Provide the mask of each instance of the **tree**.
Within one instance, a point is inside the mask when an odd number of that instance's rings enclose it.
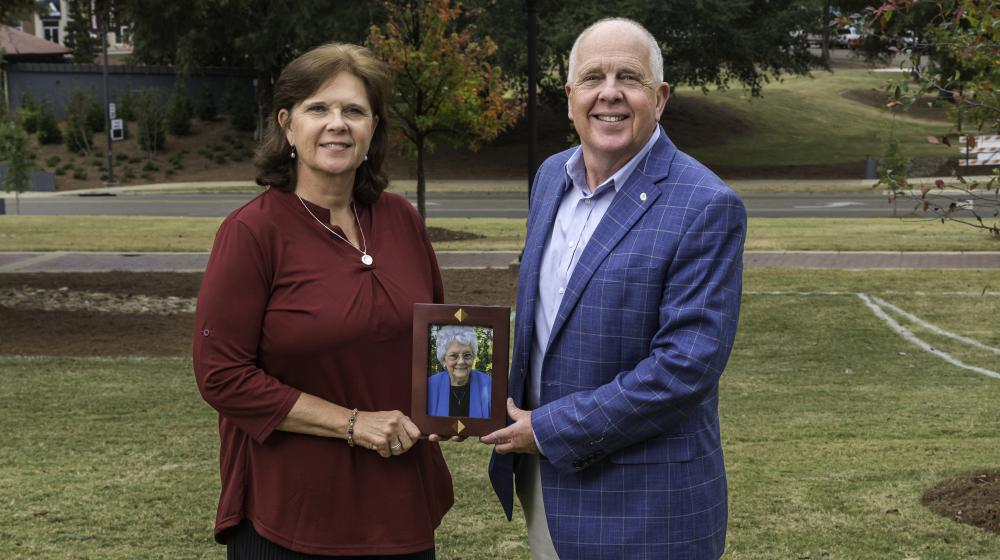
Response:
[[[385,61],[395,75],[395,95],[390,103],[396,132],[404,141],[399,143],[405,155],[416,158],[418,209],[422,217],[426,218],[424,158],[439,142],[476,149],[483,142],[491,140],[514,122],[521,112],[520,102],[506,97],[510,87],[499,68],[492,64],[496,46],[488,36],[476,41],[470,28],[459,29],[458,22],[462,12],[460,3],[447,0],[408,0],[384,5],[389,16],[384,30],[373,26],[368,37],[374,53]]]
[[[104,127],[97,128],[91,116],[95,102],[92,96],[83,90],[75,89],[70,94],[66,110],[67,114],[65,139],[68,148],[72,151],[82,155],[90,155],[94,146],[93,135]]]
[[[536,0],[539,19],[538,70],[539,95],[543,102],[554,107],[565,105],[564,87],[569,53],[576,36],[585,28],[603,17],[628,17],[644,25],[660,41],[664,56],[664,78],[673,85],[683,84],[704,88],[726,88],[736,82],[750,90],[751,95],[760,95],[764,85],[786,73],[806,74],[819,60],[809,52],[804,30],[812,26],[819,8],[801,0],[623,0],[611,3],[605,0]],[[463,23],[474,21],[476,36],[489,35],[497,44],[497,63],[508,76],[518,76],[518,86],[525,87],[528,65],[525,43],[527,22],[523,0],[466,0],[471,15]]]
[[[929,141],[951,147],[951,133],[963,131],[963,125],[973,125],[977,131],[1000,132],[1000,72],[996,63],[1000,56],[1000,0],[939,0],[935,2],[920,2],[916,0],[888,0],[870,11],[870,25],[885,36],[899,30],[897,22],[917,9],[925,9],[928,4],[934,5],[933,16],[922,31],[931,45],[931,66],[927,68],[921,66],[919,49],[912,54],[911,66],[912,77],[890,84],[887,89],[887,106],[908,108],[926,95],[936,95],[952,104],[949,114],[956,125],[944,135],[929,137]],[[905,181],[888,182],[881,180],[874,186],[889,188],[891,201],[901,198],[914,200],[914,213],[927,214],[942,221],[951,220],[988,232],[1000,241],[1000,168],[994,168],[992,175],[983,180],[967,179],[956,166],[954,182],[938,180],[933,187],[925,186],[919,192],[911,190]],[[975,137],[970,133],[966,138],[966,148],[975,148]],[[961,211],[971,212],[972,219],[966,218]]]
[[[28,191],[31,185],[31,168],[36,156],[33,151],[29,134],[15,122],[4,120],[0,122],[0,160],[6,162],[7,168],[4,184],[4,192],[14,192],[16,213],[19,214],[19,194]]]
[[[257,104],[264,109],[260,114],[268,114],[267,107],[271,97],[271,87],[286,64],[309,49],[329,41],[362,43],[370,26],[381,21],[381,7],[376,3],[345,0],[118,0],[130,24],[134,42],[133,61],[150,64],[231,67],[251,70],[256,78],[257,90],[252,113],[256,124]]]
[[[134,97],[134,109],[136,114],[139,146],[147,153],[147,157],[151,159],[156,152],[164,148],[166,141],[166,114],[157,91],[153,89],[145,89],[136,93]]]
[[[98,38],[92,35],[90,27],[91,17],[90,18],[91,4],[90,0],[69,0],[69,20],[67,21],[65,43],[67,48],[71,49],[74,61],[78,63],[92,63],[96,57],[100,48],[100,44]]]

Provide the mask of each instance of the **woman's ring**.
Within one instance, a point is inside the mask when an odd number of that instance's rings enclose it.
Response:
[[[398,442],[394,445],[391,445],[390,448],[393,451],[400,449],[402,446],[401,442],[400,441],[396,441]]]

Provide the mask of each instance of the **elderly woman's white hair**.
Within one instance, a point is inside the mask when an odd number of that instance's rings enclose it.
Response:
[[[478,351],[478,346],[476,333],[473,327],[454,325],[444,325],[436,333],[436,351],[438,360],[443,363],[448,346],[453,342],[457,342],[471,347],[473,355],[477,355]]]

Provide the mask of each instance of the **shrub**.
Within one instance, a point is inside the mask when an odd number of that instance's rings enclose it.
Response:
[[[57,176],[61,176],[65,175],[65,169],[60,167],[54,170],[54,174]]]
[[[118,117],[126,121],[137,121],[136,107],[138,91],[129,89],[119,94],[116,104],[116,113]]]
[[[81,169],[77,168],[73,174],[73,178],[79,180],[88,180],[88,175],[86,170]]]
[[[130,158],[127,154],[120,152],[119,152],[115,154],[115,160],[120,163],[122,163],[127,162]]]
[[[198,118],[203,121],[210,121],[215,120],[218,116],[218,108],[216,104],[215,99],[211,91],[207,86],[203,86],[200,95],[197,106],[197,110]]]
[[[224,155],[219,154],[214,157],[213,161],[218,164],[223,164],[227,161]]]
[[[46,158],[45,163],[47,167],[51,167],[53,168],[59,165],[61,161],[61,159],[58,155],[54,155]]]
[[[24,131],[30,134],[36,133],[38,129],[38,116],[42,110],[41,104],[27,91],[22,98],[21,106],[18,112],[18,118]]]
[[[90,154],[95,147],[93,140],[93,134],[105,132],[105,115],[92,94],[75,88],[70,94],[67,106],[67,119],[66,123],[67,145],[72,151],[82,154]]]
[[[133,180],[136,176],[134,170],[130,166],[126,166],[122,171],[122,176],[124,180]]]
[[[62,132],[54,116],[48,109],[44,107],[38,115],[37,126],[37,138],[39,143],[47,145],[54,144],[61,144],[63,140]]]
[[[132,164],[137,164],[142,162],[143,161],[141,157],[137,156],[131,156],[128,158],[128,162]]]
[[[165,125],[166,115],[156,91],[151,89],[146,89],[135,93],[135,109],[137,121],[139,146],[151,157],[158,151],[163,149],[166,144],[166,134]]]
[[[147,172],[155,172],[160,170],[159,166],[154,163],[154,162],[150,160],[145,163],[142,169]]]
[[[168,101],[167,114],[167,129],[172,134],[180,136],[191,134],[191,120],[193,113],[192,105],[185,92],[185,86],[183,80],[177,80]]]
[[[255,101],[245,83],[230,79],[226,85],[226,92],[224,100],[225,110],[229,118],[230,126],[238,131],[247,132],[252,132],[256,129],[257,121],[257,110]]]

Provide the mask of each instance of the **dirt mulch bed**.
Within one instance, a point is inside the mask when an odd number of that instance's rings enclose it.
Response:
[[[120,356],[125,355],[164,356],[189,356],[195,317],[189,313],[165,315],[72,311],[45,311],[0,307],[0,355]],[[43,274],[0,274],[0,288],[32,288],[55,289],[66,287],[72,290],[129,295],[196,297],[202,275],[187,273],[117,273]],[[516,270],[444,270],[443,274],[447,302],[454,303],[513,306],[515,301],[517,274]]]
[[[864,175],[864,159],[852,162],[845,162],[834,164],[780,165],[764,167],[751,166],[719,165],[710,166],[712,170],[723,179],[861,179]]]
[[[922,503],[938,513],[956,521],[984,529],[996,533],[1000,533],[1000,472],[973,473],[972,474],[944,481],[926,491],[922,499]]]
[[[900,106],[892,109],[894,113],[906,115],[918,119],[947,122],[946,108],[934,97],[922,96],[905,112]],[[849,89],[838,93],[844,98],[876,108],[885,109],[888,99],[884,92],[866,89]]]
[[[484,238],[485,236],[471,232],[467,232],[457,231],[439,227],[429,226],[427,228],[428,234],[432,242],[455,241],[463,241]]]

